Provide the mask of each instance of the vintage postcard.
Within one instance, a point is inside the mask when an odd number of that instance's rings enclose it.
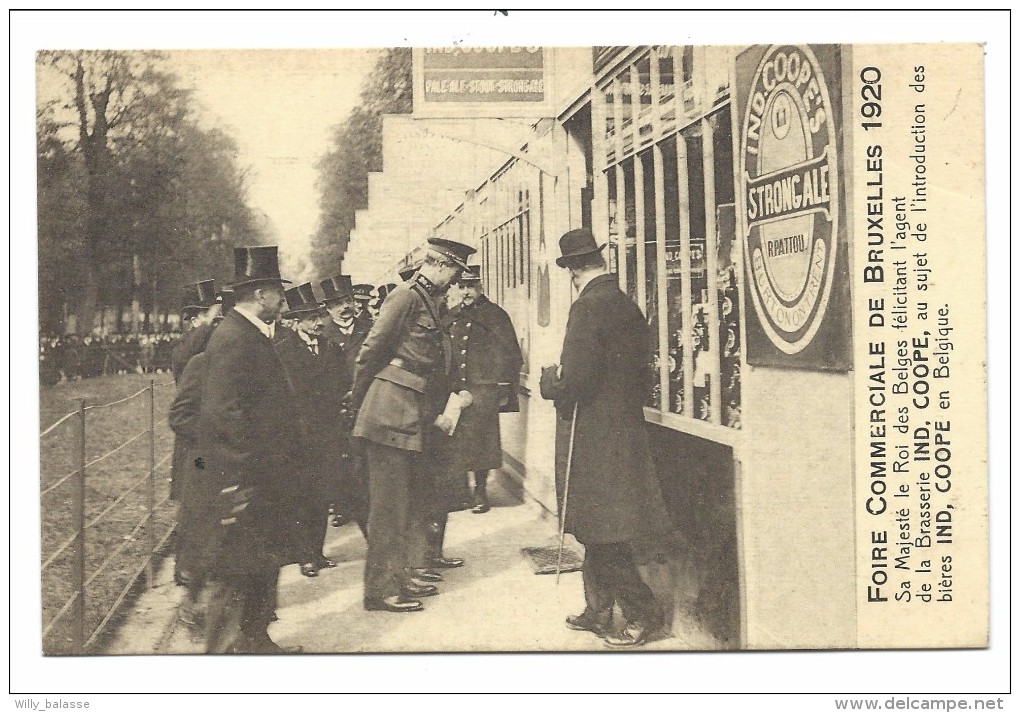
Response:
[[[440,42],[306,49],[88,49],[50,46],[34,53],[40,386],[41,625],[35,644],[44,656],[270,654],[282,663],[307,654],[844,651],[938,649],[987,650],[991,642],[987,290],[987,48],[978,41],[836,42],[763,33],[753,41],[592,44]]]

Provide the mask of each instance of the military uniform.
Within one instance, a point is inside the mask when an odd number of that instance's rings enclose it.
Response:
[[[499,412],[518,412],[517,385],[523,359],[515,330],[508,314],[482,294],[476,301],[457,310],[450,327],[453,354],[451,376],[456,391],[467,390],[473,395],[472,405],[464,413],[452,437],[450,471],[460,473],[486,471],[502,467],[502,452],[499,427]]]
[[[431,442],[440,432],[431,425],[444,407],[450,392],[446,374],[449,355],[449,343],[441,327],[437,298],[441,291],[420,273],[413,281],[399,286],[391,293],[357,357],[353,401],[359,412],[352,435],[364,441],[368,464],[370,492],[369,530],[364,593],[367,602],[399,595],[409,580],[408,568],[424,565],[425,516],[428,511],[426,478],[430,467]]]

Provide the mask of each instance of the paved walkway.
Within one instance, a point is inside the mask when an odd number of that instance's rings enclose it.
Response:
[[[444,571],[439,596],[424,598],[425,611],[409,613],[366,612],[361,605],[365,542],[355,525],[329,530],[325,553],[339,563],[335,569],[323,570],[317,578],[302,577],[295,565],[281,571],[279,618],[270,628],[271,637],[283,645],[301,644],[307,653],[380,652],[607,651],[607,647],[593,634],[566,629],[563,617],[584,609],[581,572],[563,573],[557,586],[555,575],[536,575],[521,548],[556,544],[556,519],[531,500],[522,503],[493,482],[489,489],[494,508],[484,516],[461,511],[450,516],[445,554],[466,558],[466,567]],[[202,653],[201,634],[176,620],[176,609],[184,590],[172,584],[172,562],[161,569],[159,585],[142,596],[127,617],[108,653]],[[711,650],[719,647],[717,642],[693,623],[675,615],[669,637],[647,644],[646,650]],[[658,589],[669,583],[660,580]]]

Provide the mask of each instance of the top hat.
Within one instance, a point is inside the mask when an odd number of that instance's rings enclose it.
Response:
[[[433,252],[437,253],[451,261],[462,269],[467,269],[467,260],[470,255],[476,252],[475,248],[459,242],[442,238],[429,238],[427,242]]]
[[[350,276],[341,274],[327,279],[320,282],[320,286],[324,294],[323,302],[326,303],[333,301],[338,301],[353,296],[354,292]]]
[[[480,265],[471,265],[460,275],[459,282],[463,284],[475,284],[481,282],[480,269]]]
[[[378,304],[381,305],[385,301],[386,297],[396,289],[396,285],[392,283],[387,283],[379,286],[378,290]]]
[[[401,268],[398,272],[399,277],[405,282],[409,281],[417,271],[421,264],[420,260],[415,262],[416,263]]]
[[[187,286],[185,289],[184,308],[188,308],[202,310],[209,308],[214,304],[216,299],[215,280],[205,280]]]
[[[321,308],[319,302],[316,298],[311,283],[304,283],[293,288],[286,289],[284,293],[288,308],[281,316],[286,319],[293,319],[302,317],[310,314],[319,312]]]
[[[222,305],[221,313],[224,315],[232,309],[235,303],[234,292],[231,288],[226,288],[217,293],[216,298],[216,302]]]
[[[597,245],[594,235],[590,230],[582,228],[569,231],[562,236],[559,241],[561,256],[555,260],[558,267],[565,267],[570,258],[598,252],[605,248],[606,244]]]
[[[373,299],[372,292],[375,286],[365,283],[353,285],[353,293],[356,300],[363,301],[370,301]]]
[[[232,287],[264,283],[288,284],[292,281],[281,279],[278,263],[278,250],[277,246],[234,247],[235,269],[235,277]]]

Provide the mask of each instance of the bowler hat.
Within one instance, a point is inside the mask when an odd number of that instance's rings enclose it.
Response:
[[[354,292],[351,278],[350,276],[341,274],[327,279],[320,282],[320,286],[324,294],[323,301],[325,303],[342,300],[342,299],[353,296]]]
[[[278,246],[249,246],[249,247],[234,247],[235,269],[235,277],[232,287],[262,283],[290,284],[290,280],[281,279],[278,262]]]
[[[361,283],[353,286],[353,293],[356,300],[363,301],[371,301],[373,297],[372,293],[374,289],[373,285],[365,283]]]
[[[593,234],[589,229],[580,228],[569,231],[562,236],[559,241],[561,256],[555,260],[558,267],[565,267],[570,258],[591,254],[603,250],[607,244],[598,245]]]
[[[471,265],[460,275],[459,282],[463,284],[473,284],[481,282],[480,269],[480,265]]]
[[[282,318],[289,319],[299,318],[308,314],[319,312],[321,308],[319,302],[316,298],[311,283],[304,283],[293,288],[286,289],[284,293],[287,302],[288,310],[283,313]]]
[[[470,255],[476,252],[475,248],[459,242],[442,238],[429,238],[427,241],[432,251],[437,253],[448,259],[463,269],[467,269],[467,260]]]

